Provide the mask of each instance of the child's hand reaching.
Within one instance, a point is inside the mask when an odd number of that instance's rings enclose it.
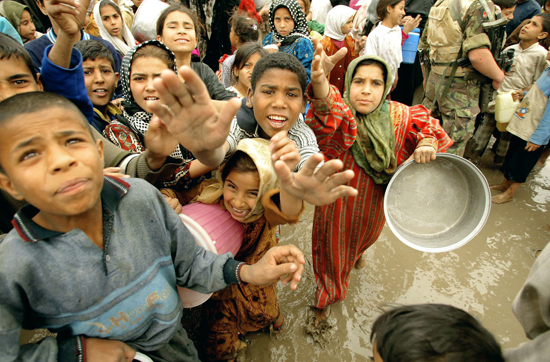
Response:
[[[74,36],[79,35],[80,29],[84,26],[86,15],[86,10],[91,0],[84,0],[80,1],[72,0],[44,0],[44,6],[48,14],[58,25],[61,31],[65,32],[67,35]]]
[[[284,286],[290,281],[290,289],[295,290],[302,276],[304,268],[305,260],[304,256],[300,249],[292,245],[287,245],[283,246],[276,246],[268,250],[266,254],[256,263],[252,265],[243,265],[240,275],[243,282],[255,285],[265,285],[273,282],[286,275],[282,282]]]
[[[173,71],[165,70],[154,81],[154,86],[159,94],[159,101],[154,103],[150,106],[154,114],[158,116],[179,143],[190,151],[199,161],[208,166],[215,167],[219,165],[225,156],[225,149],[226,139],[229,133],[232,120],[240,106],[240,101],[236,98],[230,99],[219,113],[201,79],[189,66],[184,66],[179,69],[179,74],[185,83],[181,82]]]
[[[330,85],[327,78],[333,68],[347,53],[347,48],[343,47],[336,53],[331,56],[327,56],[326,52],[324,51],[323,46],[315,37],[312,41],[315,48],[314,58],[312,63],[311,72],[311,82],[315,98],[320,99],[326,98],[329,93]]]
[[[126,344],[120,341],[96,338],[85,338],[86,348],[86,355],[84,360],[91,362],[115,361],[120,362],[131,362],[136,355],[136,351]]]
[[[352,169],[337,173],[344,166],[340,160],[331,160],[326,162],[318,169],[315,168],[323,161],[323,155],[319,153],[311,156],[304,164],[300,171],[293,173],[284,162],[277,161],[274,165],[275,171],[280,181],[281,189],[296,198],[300,199],[317,206],[326,205],[332,203],[339,198],[349,196],[353,197],[357,195],[357,190],[352,187],[343,185],[355,177]]]
[[[153,116],[149,123],[148,129],[144,136],[144,141],[146,149],[146,158],[148,166],[152,170],[157,170],[163,165],[166,159],[178,146],[178,141],[168,130],[166,126],[157,116]]]
[[[119,167],[108,167],[103,169],[103,172],[105,176],[115,177],[120,178],[130,178],[130,176],[122,173],[120,173],[121,168]]]
[[[413,30],[418,27],[422,19],[418,14],[415,19],[410,16],[406,16],[402,18],[403,32],[406,34],[408,34]]]
[[[270,143],[270,147],[272,155],[272,159],[273,163],[280,161],[284,162],[290,170],[294,170],[298,164],[301,158],[297,147],[295,142],[288,137],[287,131],[281,131],[276,134],[271,138]]]

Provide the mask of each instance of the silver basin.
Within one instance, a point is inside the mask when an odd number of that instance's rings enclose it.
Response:
[[[407,245],[419,251],[436,253],[449,251],[463,246],[479,233],[489,217],[491,205],[491,194],[487,180],[478,168],[466,159],[455,155],[440,153],[435,161],[425,164],[418,164],[413,161],[400,167],[387,186],[384,201],[384,210],[387,223],[396,237]]]

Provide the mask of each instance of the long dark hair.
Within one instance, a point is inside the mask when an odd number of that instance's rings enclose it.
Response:
[[[194,26],[196,34],[197,41],[199,41],[200,36],[204,33],[204,27],[199,19],[188,7],[178,4],[174,4],[166,8],[160,15],[157,21],[157,26],[156,28],[158,36],[162,36],[166,19],[169,14],[176,11],[184,13],[188,15],[192,19]]]
[[[242,69],[248,60],[253,54],[258,53],[263,57],[269,53],[263,48],[263,46],[258,43],[247,43],[240,48],[236,51],[231,73],[231,83],[235,84],[237,80],[236,76],[234,74],[234,70],[238,70]]]

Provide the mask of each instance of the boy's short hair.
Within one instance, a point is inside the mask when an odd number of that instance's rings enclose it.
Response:
[[[0,33],[0,60],[2,60],[14,56],[18,59],[22,59],[26,64],[35,81],[38,82],[37,76],[33,62],[30,56],[24,47],[11,37],[5,34]]]
[[[0,133],[2,128],[2,127],[14,118],[22,114],[28,114],[51,108],[58,107],[77,112],[80,116],[82,122],[85,123],[93,138],[93,134],[88,122],[77,106],[67,99],[55,93],[45,92],[28,92],[14,95],[0,102]],[[0,172],[5,174],[5,171],[0,163]]]
[[[269,54],[260,59],[255,65],[251,78],[251,86],[252,92],[254,92],[257,81],[262,77],[264,73],[272,69],[276,69],[289,70],[297,75],[303,93],[305,93],[307,85],[307,73],[301,62],[295,57],[289,54],[281,52]]]
[[[540,17],[543,19],[542,26],[542,31],[550,34],[550,14],[548,13],[541,13],[536,15],[534,15]],[[544,40],[543,38],[542,40]]]
[[[474,361],[479,362],[495,362],[504,361],[501,349],[494,336],[479,323],[476,319],[466,312],[453,306],[440,304],[422,304],[418,305],[402,306],[389,311],[377,318],[372,327],[371,340],[376,339],[376,350],[384,362],[406,362],[435,361],[458,362]]]
[[[516,0],[493,0],[493,3],[501,8],[501,10],[512,8],[518,4],[518,1]]]
[[[102,59],[107,59],[111,64],[112,70],[115,71],[115,64],[114,59],[111,53],[107,47],[99,41],[89,39],[91,40],[82,40],[76,43],[74,47],[79,50],[82,55],[82,60],[83,62],[89,59],[93,61],[99,58]]]

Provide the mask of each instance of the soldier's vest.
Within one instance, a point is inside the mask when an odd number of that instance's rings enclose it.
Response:
[[[470,6],[475,0],[439,0],[431,9],[428,18],[428,28],[427,41],[430,46],[429,58],[432,63],[431,71],[437,74],[443,74],[447,68],[449,64],[457,60],[463,40],[463,18]],[[463,68],[458,67],[455,76],[463,76],[465,72]]]

